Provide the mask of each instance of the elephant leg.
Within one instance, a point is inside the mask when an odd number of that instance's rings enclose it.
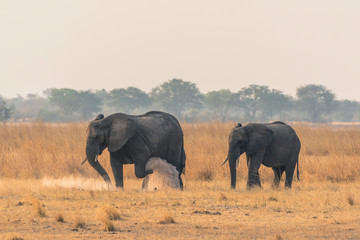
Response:
[[[273,185],[271,186],[276,187],[278,187],[280,182],[281,177],[284,171],[284,167],[273,167],[274,177]]]
[[[261,187],[260,177],[259,175],[259,171],[258,171],[262,162],[263,157],[265,152],[265,150],[262,150],[250,157],[248,165],[248,173],[247,188],[250,188],[254,186],[254,185],[257,186]]]
[[[141,162],[137,161],[139,162],[135,162],[135,176],[138,178],[143,178],[148,175],[153,173],[153,170],[151,169],[147,171],[145,170],[145,166],[146,162]]]
[[[291,162],[291,164],[287,165],[285,171],[286,174],[285,187],[291,188],[292,181],[295,168],[296,164],[296,162],[294,163]]]
[[[112,170],[114,175],[116,186],[116,187],[121,188],[123,188],[123,165],[120,161],[120,160],[110,154],[110,161]]]
[[[181,172],[179,175],[179,181],[180,189],[183,190],[183,182],[181,178]]]

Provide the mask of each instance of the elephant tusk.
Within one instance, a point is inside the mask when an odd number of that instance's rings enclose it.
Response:
[[[89,159],[86,158],[82,161],[81,165],[82,165]]]
[[[226,160],[220,165],[223,166],[228,160],[228,158],[224,159]]]
[[[236,170],[238,168],[239,162],[239,158],[237,158],[236,163]]]
[[[98,155],[96,155],[95,160],[95,162],[98,161]]]

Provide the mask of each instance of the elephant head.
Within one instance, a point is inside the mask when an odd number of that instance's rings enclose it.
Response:
[[[136,129],[136,125],[135,122],[124,115],[120,115],[115,117],[112,115],[106,118],[105,119],[103,114],[99,114],[95,119],[91,121],[89,125],[87,130],[86,153],[86,158],[83,163],[87,160],[92,167],[101,175],[106,182],[111,183],[110,179],[106,171],[101,165],[98,160],[98,155],[101,155],[104,149],[108,148],[109,152],[115,152],[121,149],[126,143],[134,134]]]
[[[222,165],[229,161],[230,172],[231,176],[231,185],[234,189],[236,185],[236,171],[238,164],[240,155],[246,152],[247,156],[251,156],[267,146],[271,142],[272,138],[272,131],[266,127],[262,125],[254,124],[249,124],[244,127],[239,123],[236,127],[232,129],[228,139],[228,154],[226,159]]]

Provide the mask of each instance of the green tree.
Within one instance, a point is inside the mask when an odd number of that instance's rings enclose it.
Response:
[[[119,89],[113,89],[109,94],[107,98],[107,102],[114,108],[120,109],[122,111],[126,113],[131,113],[136,109],[149,107],[151,104],[151,100],[149,96],[144,92],[137,88],[133,87],[129,87],[126,89],[123,88]]]
[[[265,119],[268,119],[266,120],[273,118],[276,114],[282,120],[284,120],[284,116],[285,112],[291,109],[293,104],[291,96],[289,96],[282,93],[284,92],[277,90],[273,89],[269,91],[264,91],[261,95],[262,111]]]
[[[204,97],[204,102],[213,113],[214,116],[221,119],[221,121],[225,122],[228,112],[230,108],[235,106],[236,96],[237,95],[233,93],[229,90],[227,89],[223,89],[221,90],[208,92]]]
[[[82,120],[89,120],[91,116],[95,114],[100,112],[102,108],[101,109],[102,102],[100,98],[96,94],[91,92],[92,91],[81,91],[77,93],[77,98],[78,110],[81,114]]]
[[[270,93],[270,89],[266,86],[254,85],[250,85],[247,87],[243,88],[237,93],[236,102],[237,107],[245,113],[246,120],[251,121],[252,121],[256,119],[256,115],[262,111],[263,109],[263,99],[265,95]]]
[[[11,118],[12,112],[11,108],[8,108],[7,105],[6,101],[0,96],[0,121],[4,123]]]
[[[187,110],[200,108],[201,106],[202,95],[197,87],[194,83],[184,81],[180,79],[173,79],[169,81],[162,84],[158,87],[154,88],[151,93],[151,96],[154,102],[158,104],[167,111],[172,113],[181,118],[183,117],[183,113]]]
[[[68,116],[72,114],[79,109],[78,98],[78,93],[76,90],[67,88],[64,88],[60,89],[51,89],[49,95],[49,102],[59,107],[63,112],[66,116]]]
[[[360,121],[360,103],[356,101],[345,100],[341,100],[336,102],[336,119],[339,121],[349,122],[354,121]]]
[[[312,122],[320,122],[325,114],[330,114],[333,109],[335,101],[335,94],[322,85],[309,84],[301,87],[297,88],[296,94],[298,99],[298,105],[304,112],[308,114]]]

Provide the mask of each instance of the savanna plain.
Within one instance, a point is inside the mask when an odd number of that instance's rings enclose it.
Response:
[[[142,180],[135,177],[132,164],[124,167],[124,189],[120,190],[107,186],[88,163],[80,165],[85,156],[85,144],[87,123],[55,124],[35,123],[9,123],[0,127],[0,239],[360,239],[360,126],[292,124],[302,143],[299,162],[300,182],[294,179],[292,189],[284,189],[284,179],[278,188],[272,188],[273,171],[263,166],[259,169],[263,188],[246,189],[247,170],[245,156],[240,157],[237,186],[235,190],[230,189],[230,177],[228,165],[220,166],[226,157],[228,134],[236,123],[182,123],[184,134],[187,159],[183,191],[171,189],[152,191],[141,191]],[[107,150],[98,159],[108,172],[112,175]]]

